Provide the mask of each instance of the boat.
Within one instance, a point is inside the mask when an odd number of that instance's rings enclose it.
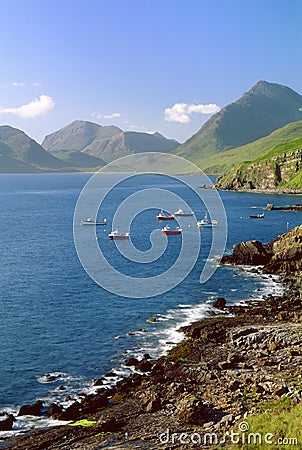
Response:
[[[217,225],[218,223],[218,221],[214,219],[212,221],[208,219],[207,215],[206,213],[203,220],[197,221],[197,225],[200,229],[201,227],[206,228],[212,228],[212,227]]]
[[[86,218],[88,219],[83,219],[81,222],[82,225],[106,225],[107,223],[107,219],[103,219],[99,221],[97,221],[92,218]]]
[[[180,235],[182,233],[182,229],[179,227],[175,228],[177,229],[171,230],[169,226],[166,226],[161,230],[163,234],[170,235]]]
[[[130,233],[128,232],[119,234],[118,230],[114,230],[108,235],[111,240],[125,240],[130,238]]]
[[[161,221],[168,220],[174,220],[174,216],[172,215],[168,215],[164,214],[163,210],[161,210],[161,212],[156,216],[157,220]]]
[[[264,213],[256,215],[249,215],[248,218],[253,219],[260,219],[264,218]]]
[[[179,217],[192,216],[194,215],[194,212],[192,211],[183,211],[182,209],[178,209],[177,211],[173,213],[174,218],[175,217]]]

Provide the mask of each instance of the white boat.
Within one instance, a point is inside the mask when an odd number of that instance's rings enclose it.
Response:
[[[123,233],[119,233],[118,230],[114,230],[108,235],[111,240],[125,240],[130,238],[130,234],[129,232]]]
[[[86,218],[88,219],[83,219],[81,222],[82,225],[106,225],[107,223],[107,219],[102,219],[99,221],[97,221],[92,218]]]
[[[203,220],[197,221],[197,225],[200,229],[201,227],[206,228],[212,228],[212,227],[217,225],[218,223],[218,221],[214,219],[212,221],[208,219],[207,215],[206,213]]]
[[[173,216],[177,217],[192,216],[194,215],[194,212],[192,211],[183,211],[182,209],[178,209],[177,211],[173,213]]]

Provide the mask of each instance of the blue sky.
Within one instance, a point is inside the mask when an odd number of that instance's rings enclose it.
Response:
[[[166,136],[183,142],[198,130],[215,111],[238,98],[261,79],[286,85],[302,94],[302,27],[302,0],[110,0],[54,0],[50,1],[32,0],[0,0],[1,11],[0,46],[0,125],[7,124],[21,129],[40,142],[44,136],[77,119],[94,121],[102,125],[115,125],[125,130],[144,131],[158,131]]]

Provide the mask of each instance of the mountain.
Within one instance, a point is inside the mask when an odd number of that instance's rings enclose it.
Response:
[[[300,121],[291,123],[273,132],[265,137],[240,147],[233,149],[196,161],[196,164],[204,171],[209,174],[213,174],[220,175],[229,171],[242,161],[251,161],[263,153],[267,151],[276,145],[302,137],[302,120]]]
[[[0,126],[0,172],[4,173],[21,172],[35,172],[42,171],[46,169],[55,170],[59,170],[64,168],[67,164],[53,156],[46,151],[35,141],[28,136],[22,131],[7,125],[4,126]]]
[[[106,139],[101,141],[97,140],[83,150],[83,152],[103,159],[107,162],[110,162],[114,160],[134,153],[155,152],[167,153],[170,152],[179,146],[178,142],[174,140],[165,138],[165,137],[158,133],[151,134],[139,132],[125,131],[114,136],[110,139]]]
[[[45,137],[42,145],[44,149],[63,159],[66,157],[66,151],[75,151],[109,162],[124,156],[135,153],[146,152],[170,152],[180,145],[178,142],[172,139],[168,139],[157,132],[153,134],[137,132],[123,131],[117,127],[111,126],[102,126],[92,122],[77,120],[57,131]],[[81,158],[78,154],[76,158]]]
[[[269,150],[261,154],[252,161],[244,162],[239,164],[227,174],[218,178],[215,185],[219,189],[235,190],[239,191],[246,190],[278,190],[284,192],[302,192],[302,133],[300,138],[280,144],[276,145]]]
[[[76,120],[57,131],[52,133],[43,139],[42,146],[45,150],[50,151],[72,150],[81,151],[91,144],[96,140],[108,139],[123,131],[116,126],[102,126],[92,122],[86,121]]]
[[[289,123],[302,120],[302,96],[288,87],[274,83],[270,83],[265,81],[260,81],[247,92],[238,100],[226,106],[208,120],[195,135],[190,138],[173,153],[197,162],[202,159],[221,152],[247,144],[265,136],[277,129]]]

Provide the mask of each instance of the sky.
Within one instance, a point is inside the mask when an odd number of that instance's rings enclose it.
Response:
[[[78,119],[91,121],[103,125],[114,125],[124,130],[161,133],[165,136],[183,142],[194,134],[220,108],[236,100],[260,80],[283,84],[302,94],[302,0],[51,0],[0,0],[1,16],[0,39],[0,125],[10,125],[20,129],[39,142],[47,135]]]

